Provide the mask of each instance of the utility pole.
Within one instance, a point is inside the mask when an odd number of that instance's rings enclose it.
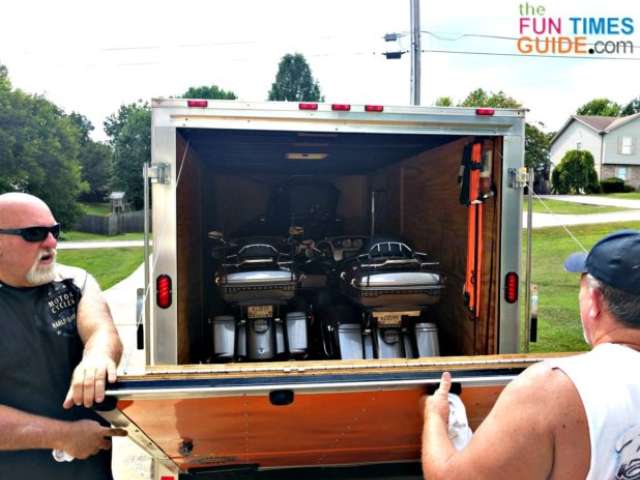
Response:
[[[420,23],[419,0],[409,0],[410,2],[411,39],[411,94],[410,99],[412,105],[420,105],[421,64],[421,42]]]

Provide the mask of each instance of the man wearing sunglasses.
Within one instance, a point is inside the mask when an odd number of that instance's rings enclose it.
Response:
[[[47,205],[38,198],[23,193],[7,193],[0,196],[0,478],[111,479],[110,437],[125,433],[111,428],[89,407],[103,401],[106,384],[116,380],[116,366],[121,356],[122,346],[108,308],[95,279],[83,270],[56,264],[56,249],[60,228]],[[69,462],[56,462],[51,454],[53,450],[65,452],[76,460]]]
[[[546,479],[629,480],[639,478],[640,468],[640,332],[640,231],[622,230],[608,235],[597,242],[588,254],[580,252],[569,256],[564,264],[567,271],[581,274],[578,300],[580,317],[585,340],[592,348],[588,353],[543,361],[529,368],[503,390],[494,407],[463,450],[456,451],[448,438],[449,392],[452,378],[445,372],[439,389],[426,401],[422,459],[425,476],[429,479]]]

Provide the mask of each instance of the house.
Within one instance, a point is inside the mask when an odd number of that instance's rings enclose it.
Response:
[[[596,172],[600,180],[611,177],[617,177],[636,188],[640,188],[640,113],[623,117],[586,116],[572,115],[551,141],[550,148],[551,169],[557,166],[567,151],[577,149],[590,151],[594,158]]]

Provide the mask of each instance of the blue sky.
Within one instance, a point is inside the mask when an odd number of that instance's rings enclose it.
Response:
[[[299,51],[306,56],[328,102],[407,104],[409,100],[409,57],[387,61],[380,53],[410,46],[407,36],[397,44],[384,42],[381,37],[387,32],[406,32],[409,28],[409,0],[297,0],[171,1],[162,0],[58,1],[24,0],[7,4],[0,19],[0,61],[8,66],[13,85],[27,91],[43,94],[68,111],[74,110],[87,115],[96,127],[95,138],[104,139],[101,122],[121,104],[141,99],[179,94],[192,85],[214,84],[233,91],[244,101],[264,100],[276,73],[278,60],[286,53]],[[544,122],[548,129],[558,129],[575,109],[593,97],[606,96],[623,104],[640,94],[640,61],[613,61],[458,55],[426,52],[422,57],[422,105],[431,105],[438,96],[449,95],[460,101],[472,89],[503,90],[523,103],[531,120]],[[463,1],[421,0],[421,28],[441,36],[422,35],[422,49],[515,53],[515,41],[473,37],[458,38],[463,34],[518,36],[519,1],[504,0]],[[639,46],[633,57],[640,58],[640,3],[623,0],[556,0],[552,2],[528,2],[532,5],[543,5],[551,17],[632,17],[637,31],[629,39]]]

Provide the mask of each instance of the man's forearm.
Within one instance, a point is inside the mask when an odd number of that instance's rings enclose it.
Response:
[[[62,440],[66,434],[69,424],[68,422],[32,414],[8,406],[0,405],[0,450],[56,449],[61,448]]]
[[[123,349],[121,341],[115,328],[110,328],[108,325],[95,330],[87,340],[85,344],[84,351],[84,355],[97,354],[105,355],[113,360],[116,365],[119,363]]]
[[[422,465],[424,476],[430,480],[434,480],[444,478],[448,478],[447,473],[447,462],[457,453],[448,436],[448,425],[441,418],[436,415],[432,415],[431,418],[426,418],[423,430],[422,443]]]

